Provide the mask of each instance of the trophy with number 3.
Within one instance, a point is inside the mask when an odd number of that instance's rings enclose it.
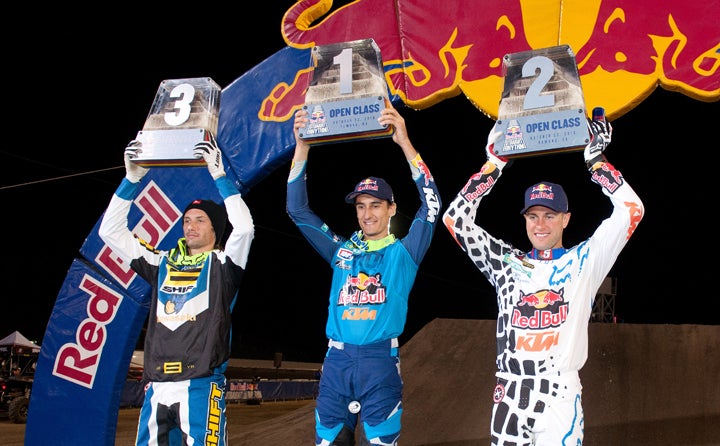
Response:
[[[195,144],[206,139],[206,132],[217,134],[221,89],[210,77],[199,78],[175,79],[162,81],[158,90],[142,131],[138,132],[136,139],[142,143],[142,150],[137,158],[132,161],[140,165],[158,167],[199,166],[206,164],[203,159],[196,159],[193,154]]]

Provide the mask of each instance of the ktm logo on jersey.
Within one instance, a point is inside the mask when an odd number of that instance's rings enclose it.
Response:
[[[370,310],[366,308],[353,308],[344,310],[342,316],[342,320],[375,320],[377,312],[376,310]]]
[[[560,333],[552,331],[547,332],[527,333],[517,337],[516,349],[530,352],[534,352],[548,350],[553,346],[558,345]]]

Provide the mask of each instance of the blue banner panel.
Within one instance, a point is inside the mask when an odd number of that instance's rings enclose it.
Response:
[[[25,436],[25,445],[76,445],[81,444],[114,445],[120,396],[128,373],[130,359],[141,329],[146,319],[147,309],[126,295],[124,291],[108,280],[100,276],[89,264],[76,260],[72,265],[57,299],[43,341],[32,390]]]
[[[310,50],[298,50],[288,46],[241,76],[222,91],[217,141],[239,179],[241,193],[244,193],[280,166],[291,160],[295,145],[293,130],[293,121],[294,111],[302,107],[307,81],[302,76],[303,71],[310,73]]]

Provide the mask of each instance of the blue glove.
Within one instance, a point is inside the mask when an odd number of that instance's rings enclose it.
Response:
[[[197,143],[194,148],[194,154],[195,158],[202,158],[206,163],[210,174],[215,180],[226,174],[224,169],[221,152],[212,133],[208,132],[207,131],[208,139]]]
[[[139,154],[142,153],[142,143],[137,140],[132,140],[125,149],[124,156],[124,160],[126,172],[126,177],[131,183],[139,183],[149,170],[149,169],[139,165],[132,160],[138,158]]]

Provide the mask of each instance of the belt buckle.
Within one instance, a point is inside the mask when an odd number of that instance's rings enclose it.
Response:
[[[163,372],[167,374],[178,374],[182,372],[182,363],[180,362],[164,362],[163,365]]]

